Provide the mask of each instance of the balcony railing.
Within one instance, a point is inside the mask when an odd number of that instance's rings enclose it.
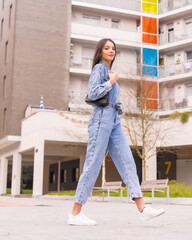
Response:
[[[126,77],[132,76],[133,78],[134,76],[141,77],[145,76],[156,77],[160,77],[160,78],[177,75],[179,74],[183,74],[192,72],[192,59],[179,63],[175,64],[165,65],[159,67],[141,64],[132,63],[124,62],[120,62],[117,60],[114,64],[112,68],[112,70],[117,72],[122,75],[126,75]],[[84,70],[91,70],[92,66],[92,58],[80,58],[74,57],[71,61],[70,68],[74,68]]]
[[[126,0],[116,1],[100,0],[94,1],[96,0],[78,0],[78,2],[83,2],[92,4],[103,5],[103,6],[116,8],[130,10],[137,11],[141,11],[141,1],[137,0]]]
[[[192,96],[188,96],[190,97],[186,97],[178,99],[169,99],[162,101],[160,110],[162,111],[177,110],[187,108],[192,108]]]
[[[191,5],[192,4],[192,0],[162,0],[160,4],[159,2],[159,14],[174,10],[180,8]]]
[[[148,99],[148,104],[150,107],[150,104],[156,106],[154,110],[156,111],[157,110],[161,112],[162,114],[162,111],[167,111],[187,109],[191,109],[192,107],[192,96],[187,96],[189,97],[166,99],[159,99],[159,101],[156,99]],[[69,95],[69,107],[70,111],[75,111],[84,113],[87,112],[91,112],[92,110],[92,106],[85,103],[85,96],[87,95],[87,91],[74,90],[70,90]],[[122,104],[123,112],[126,113],[131,113],[129,112],[135,113],[139,113],[139,104],[136,97],[136,94],[134,95],[127,91],[127,93],[123,92],[120,92],[119,100]],[[153,111],[153,108],[149,108],[152,109],[149,111]],[[156,102],[158,101],[159,103]]]
[[[101,5],[108,7],[118,8],[120,9],[131,10],[140,12],[141,10],[141,1],[137,0],[128,0],[114,1],[110,1],[110,3],[106,0],[96,0],[98,1],[92,0],[78,0],[78,2],[82,2],[87,3]],[[161,14],[170,11],[187,6],[191,5],[192,4],[192,0],[162,0],[158,5],[158,13]],[[151,3],[150,0],[149,2]]]
[[[129,76],[145,76],[157,77],[158,75],[158,67],[154,66],[147,65],[141,64],[143,65],[139,64],[135,63],[136,64],[125,62],[115,61],[113,66],[112,69],[112,70],[124,75]],[[92,64],[92,58],[79,58],[75,56],[74,57],[71,61],[70,68],[75,68],[85,70],[91,70]]]
[[[161,66],[159,68],[159,77],[163,77],[172,76],[176,75],[181,74],[192,72],[192,60],[187,60],[189,61],[186,61],[179,63],[167,65]]]
[[[179,29],[174,31],[163,33],[159,35],[159,44],[162,45],[171,43],[179,41],[190,38],[192,38],[192,27],[184,27],[183,29]]]
[[[113,28],[100,25],[101,24],[96,25],[95,24],[93,28],[93,25],[81,22],[82,21],[78,22],[73,21],[71,27],[71,33],[74,34],[84,37],[84,36],[95,37],[100,39],[102,38],[106,38],[106,36],[107,34],[107,37],[116,40],[125,41],[126,38],[128,43],[129,42],[135,45],[135,43],[141,43],[142,36],[140,32],[134,31],[129,31],[129,29],[127,29]]]

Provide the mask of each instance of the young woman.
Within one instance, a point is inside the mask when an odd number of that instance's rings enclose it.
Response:
[[[107,149],[114,162],[117,169],[128,189],[129,193],[136,203],[141,219],[146,220],[164,213],[163,209],[157,210],[145,205],[139,183],[134,159],[125,135],[122,129],[119,115],[122,112],[119,103],[117,102],[119,93],[119,86],[117,82],[119,78],[117,73],[110,70],[115,59],[116,51],[116,46],[113,40],[109,39],[103,39],[98,42],[94,55],[91,75],[89,81],[89,85],[88,96],[90,100],[95,100],[104,96],[109,91],[109,105],[105,107],[94,106],[93,112],[90,118],[88,127],[89,139],[87,150],[86,159],[84,165],[83,172],[80,177],[76,191],[75,200],[72,212],[69,216],[68,224],[73,225],[96,225],[95,221],[88,218],[81,210],[83,204],[85,204],[91,192],[100,171],[106,150]]]

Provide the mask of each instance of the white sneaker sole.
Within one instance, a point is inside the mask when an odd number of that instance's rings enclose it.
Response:
[[[72,222],[68,222],[68,225],[73,226],[95,226],[98,224],[96,223],[84,223]]]
[[[156,215],[149,217],[145,218],[141,218],[142,221],[146,221],[152,219],[161,215],[165,213],[165,210],[162,211]]]

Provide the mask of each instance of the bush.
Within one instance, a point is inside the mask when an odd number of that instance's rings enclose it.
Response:
[[[181,119],[179,120],[183,123],[184,123],[188,122],[189,116],[189,112],[183,112],[181,115]]]

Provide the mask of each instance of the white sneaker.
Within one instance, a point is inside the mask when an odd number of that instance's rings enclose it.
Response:
[[[148,220],[152,218],[156,217],[166,212],[165,211],[164,209],[158,209],[158,210],[153,208],[148,205],[144,208],[143,212],[139,212],[140,218],[140,219],[144,221],[144,220]]]
[[[75,225],[80,226],[82,225],[87,226],[85,225],[89,226],[92,226],[97,224],[96,221],[90,219],[82,212],[81,211],[78,215],[74,216],[71,214],[69,214],[68,223],[70,225]]]

